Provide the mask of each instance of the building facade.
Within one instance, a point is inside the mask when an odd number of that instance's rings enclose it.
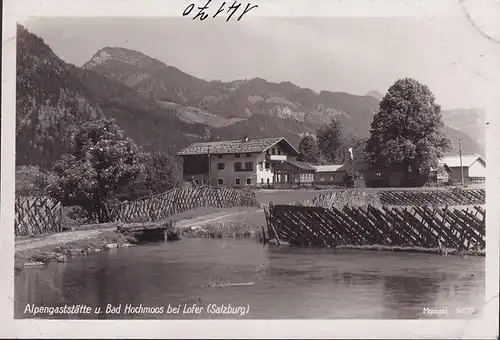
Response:
[[[308,163],[304,162],[290,160],[286,160],[275,166],[275,178],[274,182],[276,187],[282,187],[307,186],[311,186],[314,182],[314,174],[316,169]]]
[[[246,138],[242,140],[220,141],[214,142],[196,143],[180,151],[177,155],[183,158],[183,178],[185,182],[194,181],[199,184],[218,186],[232,186],[236,187],[255,186],[272,186],[275,180],[281,179],[275,177],[275,166],[283,161],[294,160],[299,153],[286,139],[282,138],[271,138],[250,140]]]
[[[460,156],[448,156],[444,157],[440,160],[440,164],[445,164],[451,169],[451,173],[449,175],[451,182],[456,183],[461,183],[462,175],[463,171],[464,182],[467,183],[477,181],[484,181],[486,177],[486,164],[484,158],[478,155],[463,155],[460,163]]]

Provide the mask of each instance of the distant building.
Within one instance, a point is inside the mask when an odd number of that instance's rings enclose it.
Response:
[[[462,155],[462,164],[464,181],[467,183],[484,182],[486,175],[486,163],[484,159],[479,155]],[[460,156],[445,156],[440,160],[439,164],[445,164],[451,169],[450,178],[452,182],[456,183],[460,183],[461,179],[462,173],[460,165]]]
[[[185,182],[195,180],[199,184],[219,186],[234,186],[238,187],[251,186],[272,186],[274,182],[282,180],[279,176],[275,176],[275,166],[285,161],[295,161],[298,152],[284,137],[259,139],[249,139],[246,135],[244,139],[238,140],[207,142],[195,143],[177,153],[183,159],[183,177]]]
[[[365,181],[366,178],[369,177],[369,165],[366,163],[346,163],[344,164],[316,165],[313,167],[316,169],[315,174],[315,181],[317,184],[334,185],[340,185],[344,184],[344,178],[347,173],[357,172],[358,176],[359,176],[358,180]]]
[[[438,186],[445,185],[449,185],[450,183],[450,176],[452,172],[451,168],[449,168],[446,164],[440,163],[439,163],[437,167],[432,167],[429,172],[427,182],[429,185],[434,184]]]
[[[310,186],[314,183],[314,179],[315,167],[308,163],[298,161],[286,160],[276,165],[275,170],[275,186],[283,187],[304,186]]]

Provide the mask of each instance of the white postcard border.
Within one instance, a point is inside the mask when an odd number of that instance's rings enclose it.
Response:
[[[0,260],[2,275],[0,281],[0,323],[0,336],[19,337],[84,337],[101,338],[105,337],[150,338],[252,338],[256,337],[343,338],[365,337],[370,338],[491,338],[498,333],[499,251],[499,187],[498,164],[500,160],[499,149],[496,145],[499,122],[499,68],[491,71],[491,84],[488,89],[489,107],[486,154],[488,160],[486,188],[487,192],[487,214],[486,301],[484,310],[474,320],[417,320],[413,321],[389,320],[279,320],[217,321],[200,320],[194,321],[177,321],[99,320],[95,321],[79,320],[62,321],[33,319],[27,320],[13,320],[14,279],[13,268],[14,239],[13,232],[15,179],[15,81],[16,77],[15,58],[15,42],[16,22],[21,22],[31,16],[181,16],[184,9],[191,1],[199,5],[204,1],[162,0],[131,1],[127,0],[86,1],[66,0],[4,0],[2,44],[2,127]],[[260,0],[251,2],[260,6],[250,15],[259,16],[274,16],[389,17],[429,17],[443,15],[461,15],[484,34],[478,34],[478,39],[490,39],[493,45],[500,35],[493,36],[493,32],[500,32],[500,6],[497,0],[460,1],[446,0],[318,0],[312,1],[288,0]],[[491,51],[500,51],[497,45]]]

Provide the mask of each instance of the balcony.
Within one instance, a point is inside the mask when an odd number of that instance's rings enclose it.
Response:
[[[285,161],[287,160],[287,156],[285,155],[278,155],[266,154],[266,160],[271,161]]]
[[[234,171],[237,172],[252,172],[255,170],[252,168],[235,168]]]

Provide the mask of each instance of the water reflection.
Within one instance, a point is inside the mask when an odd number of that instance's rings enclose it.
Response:
[[[27,303],[47,306],[81,304],[100,307],[104,310],[107,304],[119,305],[172,306],[195,304],[206,307],[210,304],[250,305],[249,315],[179,314],[167,314],[111,315],[103,313],[96,315],[55,315],[51,317],[110,318],[368,318],[420,318],[424,307],[463,307],[481,305],[484,293],[484,258],[472,257],[466,258],[420,254],[322,250],[264,246],[245,240],[224,240],[186,239],[179,242],[155,244],[100,253],[74,259],[67,263],[52,264],[45,268],[28,268],[15,277],[16,318],[29,317],[22,313]],[[206,287],[210,282],[229,283],[254,283],[248,286]]]

